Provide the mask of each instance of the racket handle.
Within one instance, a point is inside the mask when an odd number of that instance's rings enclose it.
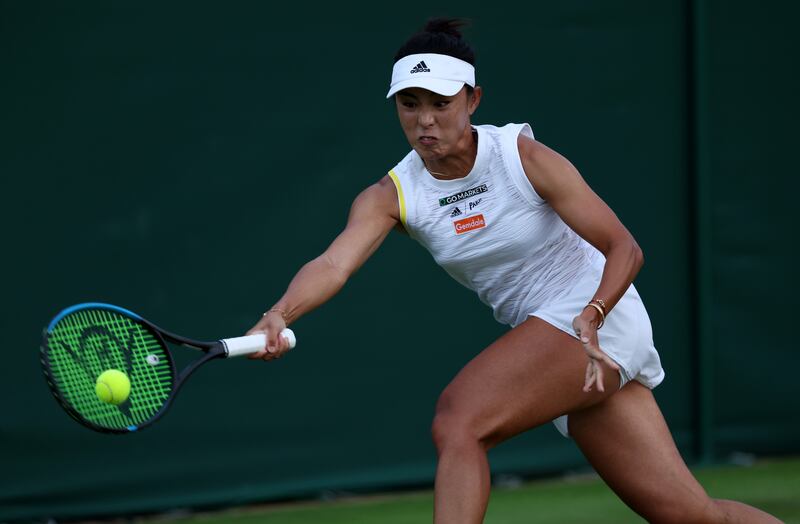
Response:
[[[232,357],[252,354],[264,349],[266,345],[266,334],[257,334],[253,335],[230,338],[221,340],[226,349],[227,357]],[[287,328],[281,331],[282,336],[288,340],[290,350],[296,346],[296,338],[294,332]]]

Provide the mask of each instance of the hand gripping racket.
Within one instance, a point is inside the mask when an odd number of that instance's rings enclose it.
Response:
[[[40,352],[41,362],[48,385],[61,406],[76,420],[88,428],[101,432],[123,434],[137,431],[154,423],[165,413],[182,385],[196,369],[210,360],[252,354],[265,348],[266,336],[262,334],[224,339],[212,342],[196,341],[167,332],[132,312],[114,305],[99,303],[83,303],[62,310],[45,328]],[[127,400],[118,405],[102,401],[96,394],[96,382],[100,374],[112,368],[124,372],[130,381],[130,392]],[[202,351],[203,355],[188,364],[177,375],[174,361],[165,341]],[[281,333],[293,348],[296,343],[294,332],[285,328]]]

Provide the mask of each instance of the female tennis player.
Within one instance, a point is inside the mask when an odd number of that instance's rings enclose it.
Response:
[[[651,522],[779,522],[766,513],[738,502],[711,499],[687,468],[677,450],[651,391],[664,377],[645,307],[632,283],[644,260],[638,244],[610,208],[590,189],[570,162],[538,141],[527,124],[471,125],[471,118],[481,102],[482,90],[475,82],[474,52],[460,34],[461,21],[436,19],[412,37],[397,51],[387,98],[394,98],[401,127],[413,150],[384,177],[355,198],[346,227],[322,255],[303,266],[280,299],[249,332],[267,332],[267,348],[252,357],[267,360],[281,357],[289,348],[277,334],[290,323],[331,298],[378,247],[393,227],[402,230],[423,245],[453,278],[476,293],[492,309],[497,320],[513,327],[465,366],[445,389],[437,404],[432,431],[439,458],[435,482],[434,522],[460,524],[482,522],[491,488],[487,450],[514,436],[550,421],[573,438],[597,472],[632,509]]]

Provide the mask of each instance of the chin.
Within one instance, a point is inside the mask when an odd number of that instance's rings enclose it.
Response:
[[[435,146],[431,147],[420,146],[414,147],[415,151],[419,154],[419,156],[426,160],[430,160],[437,159],[441,158],[445,156],[439,144]]]

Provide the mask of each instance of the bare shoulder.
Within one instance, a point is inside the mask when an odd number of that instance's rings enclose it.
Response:
[[[559,153],[538,141],[520,134],[518,138],[518,147],[521,161],[526,175],[536,191],[540,195],[546,200],[551,200],[574,184],[585,185],[584,181],[572,163]]]
[[[369,215],[375,218],[382,217],[388,217],[399,221],[399,207],[397,194],[395,186],[390,177],[386,175],[379,180],[362,191],[356,198],[353,203],[351,214],[365,215]]]
[[[566,158],[542,143],[521,133],[518,137],[518,146],[521,158],[529,163],[534,167],[546,167],[552,164],[569,163]]]

